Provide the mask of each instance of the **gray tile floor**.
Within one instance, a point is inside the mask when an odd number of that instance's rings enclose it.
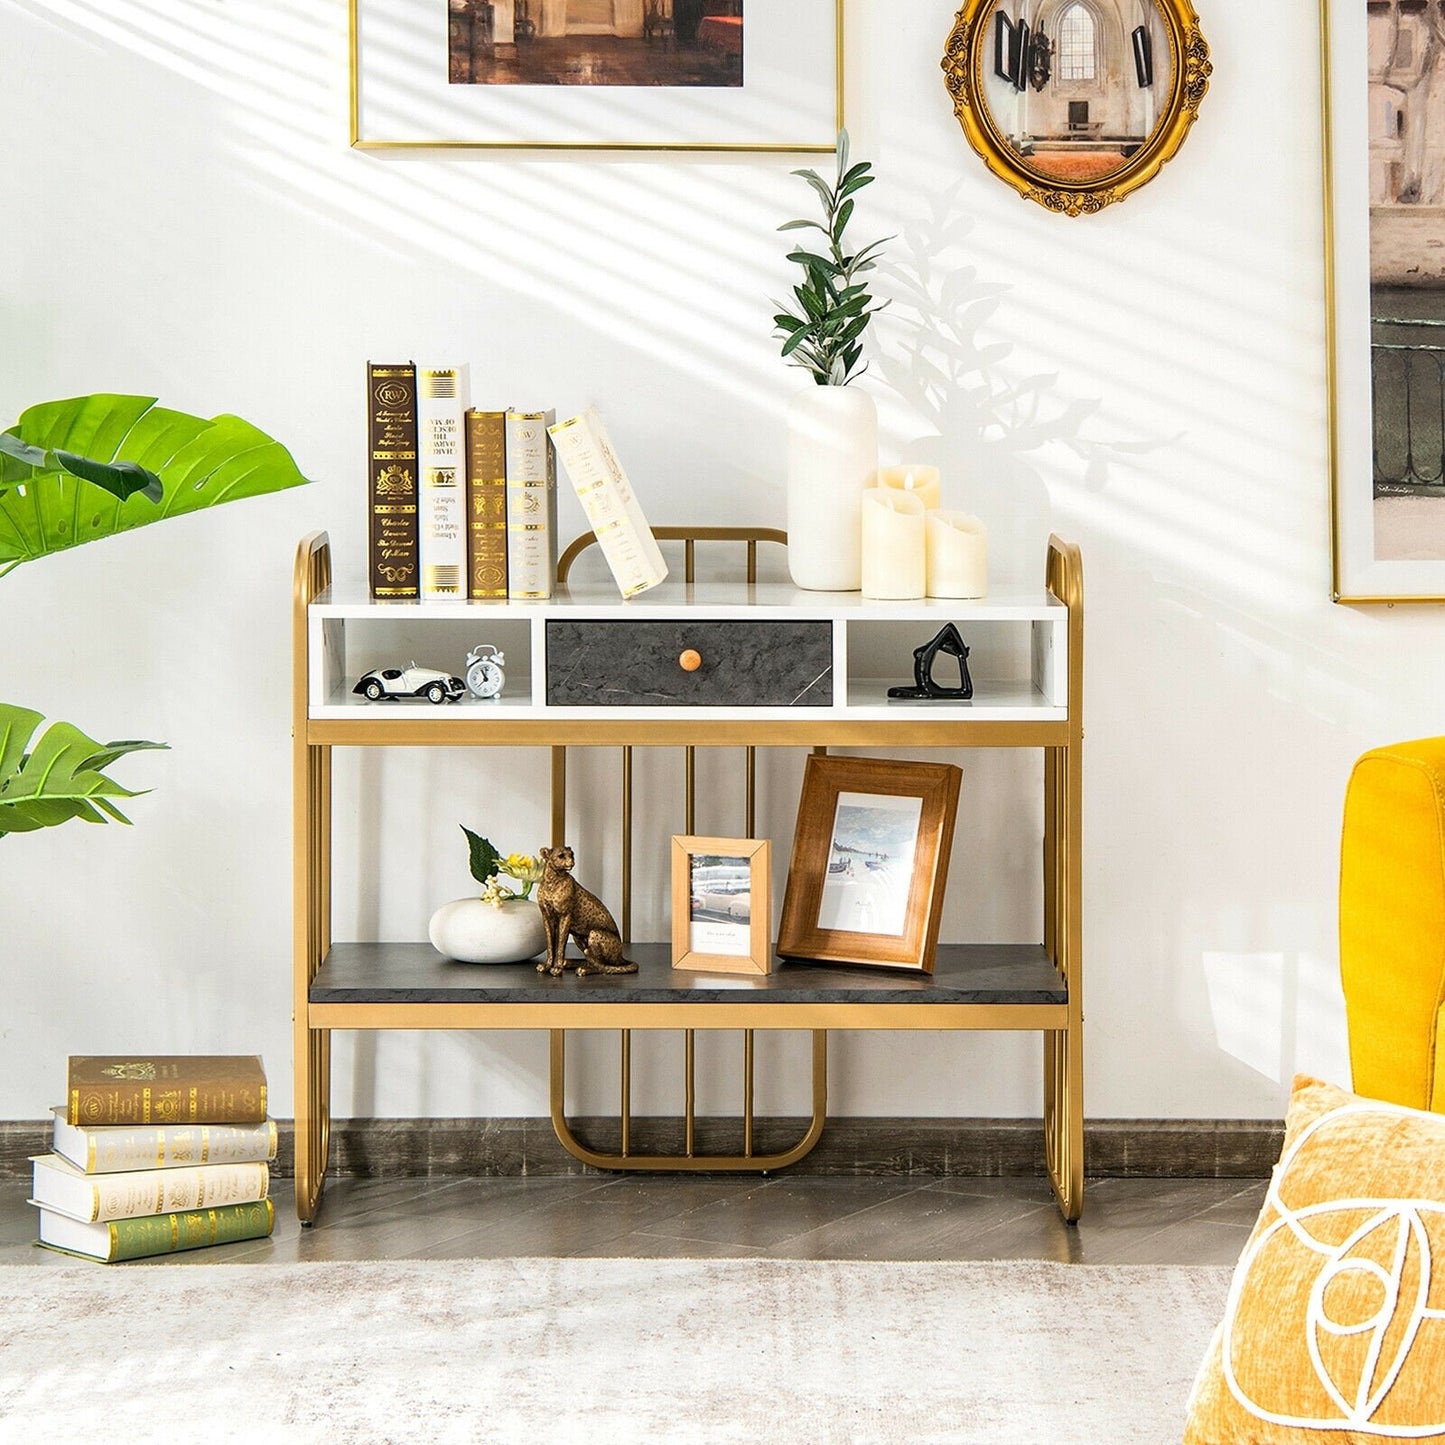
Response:
[[[556,1178],[331,1179],[315,1224],[303,1229],[296,1219],[291,1181],[274,1180],[277,1221],[273,1237],[139,1263],[157,1265],[536,1256],[934,1260],[1031,1259],[1092,1264],[1234,1264],[1260,1206],[1266,1180],[1101,1178],[1087,1185],[1083,1217],[1077,1227],[1063,1224],[1045,1182],[1033,1179],[779,1176],[765,1180],[732,1176],[588,1176]],[[35,1210],[26,1203],[26,1180],[0,1182],[0,1264],[45,1266],[66,1263],[66,1257],[35,1246]]]

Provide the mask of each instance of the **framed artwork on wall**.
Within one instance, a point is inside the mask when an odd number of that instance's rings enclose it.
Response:
[[[767,840],[674,836],[672,840],[672,967],[676,969],[763,975],[771,972],[773,960],[771,929],[771,845]]]
[[[778,951],[784,957],[881,965],[932,973],[962,771],[954,765],[810,754],[807,758],[782,913]]]
[[[1321,0],[1323,122],[1325,170],[1332,598],[1343,603],[1445,602],[1445,251],[1438,242],[1445,219],[1445,91],[1439,59],[1445,24],[1437,7],[1396,0]]]
[[[551,0],[350,0],[350,139],[356,148],[585,149],[711,151],[832,151],[843,122],[843,0]]]

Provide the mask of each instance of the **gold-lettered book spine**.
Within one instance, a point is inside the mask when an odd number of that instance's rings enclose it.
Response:
[[[215,1123],[258,1124],[266,1120],[267,1094],[264,1070],[259,1056],[195,1056],[132,1058],[121,1056],[72,1056],[68,1065],[67,1122],[73,1125],[90,1126]]]
[[[418,451],[419,484],[418,517],[421,599],[460,599],[466,597],[467,543],[465,496],[465,412],[467,408],[468,367],[463,366],[417,369]]]
[[[505,599],[508,595],[508,570],[505,412],[471,409],[466,413],[467,449],[468,587],[469,598],[476,600]]]
[[[254,1124],[223,1124],[104,1126],[89,1129],[67,1124],[63,1108],[56,1110],[53,1149],[89,1174],[98,1174],[219,1163],[263,1162],[276,1159],[280,1133],[273,1119]]]
[[[506,417],[508,580],[509,597],[521,600],[538,600],[552,597],[555,586],[557,555],[557,515],[555,457],[548,428],[555,422],[555,410],[528,413],[509,410]]]
[[[381,599],[415,599],[419,595],[416,373],[413,363],[380,365],[368,362],[369,526],[369,579],[371,595]]]
[[[109,1222],[110,1240],[109,1261],[114,1262],[270,1236],[274,1227],[274,1203],[268,1198],[255,1202],[113,1221]]]

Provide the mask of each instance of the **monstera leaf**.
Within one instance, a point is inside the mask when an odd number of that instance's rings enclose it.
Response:
[[[231,501],[270,493],[307,482],[284,446],[239,417],[226,415],[207,420],[157,406],[155,398],[99,394],[40,404],[25,411],[0,444],[0,576],[26,561],[158,521]]]
[[[163,748],[165,744],[136,740],[100,744],[69,723],[54,722],[37,738],[33,737],[43,718],[39,712],[0,702],[0,835],[35,830],[76,819],[101,824],[109,819],[129,823],[112,799],[139,796],[108,777],[101,771],[123,755],[139,750]]]

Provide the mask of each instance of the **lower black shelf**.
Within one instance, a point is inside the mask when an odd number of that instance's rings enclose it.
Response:
[[[743,994],[773,1003],[828,1003],[1065,1004],[1068,990],[1042,946],[1034,944],[940,945],[933,975],[861,966],[780,962],[768,976],[695,973],[671,969],[669,944],[629,944],[628,954],[640,964],[638,974],[578,977],[569,970],[561,979],[538,973],[534,964],[478,965],[447,960],[426,943],[335,943],[308,990],[311,1003],[535,1003],[545,999],[561,1002],[693,1003],[735,1001]]]

